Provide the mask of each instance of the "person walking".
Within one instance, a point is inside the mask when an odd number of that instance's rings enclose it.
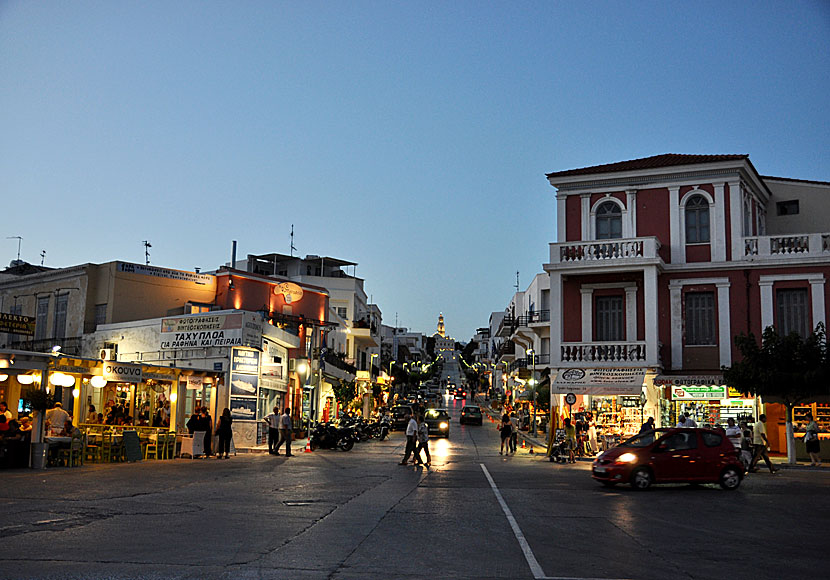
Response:
[[[232,427],[231,429],[232,420],[229,408],[225,408],[217,423],[216,431],[218,435],[218,440],[217,459],[221,459],[223,454],[225,459],[229,459],[229,453],[232,434]]]
[[[571,418],[565,418],[564,423],[565,439],[569,454],[568,463],[575,463],[576,434],[575,426],[571,424]]]
[[[649,417],[646,421],[641,427],[639,433],[642,433],[656,429],[655,428],[654,423],[654,419],[653,417]]]
[[[208,407],[203,406],[201,410],[201,419],[200,423],[203,430],[205,430],[204,445],[205,456],[209,458],[212,454],[213,422],[210,416]]]
[[[501,444],[499,454],[509,453],[510,447],[510,440],[512,433],[512,426],[509,415],[506,412],[502,417],[501,421],[496,429],[500,432]]]
[[[423,414],[418,419],[418,425],[417,436],[418,444],[415,453],[415,459],[416,463],[420,464],[424,463],[421,458],[421,451],[424,451],[426,459],[425,465],[429,468],[431,465],[431,457],[429,449],[429,425],[425,422]]]
[[[517,440],[519,428],[518,423],[518,419],[515,412],[511,412],[510,414],[511,432],[509,446],[510,453],[515,454],[517,447]]]
[[[767,449],[769,442],[767,436],[765,424],[766,422],[766,414],[761,414],[758,421],[753,425],[753,446],[754,448],[753,457],[749,467],[749,471],[753,472],[757,471],[757,463],[762,457],[771,473],[775,473],[779,470],[773,466],[768,454]]]
[[[727,426],[725,430],[725,434],[740,455],[741,447],[742,432],[740,427],[736,425],[734,418],[730,417],[727,420]]]
[[[279,440],[276,446],[275,455],[279,455],[279,450],[283,442],[285,442],[286,457],[291,457],[292,421],[290,415],[290,410],[287,406],[279,419]]]
[[[589,451],[589,456],[595,456],[599,451],[597,439],[597,434],[596,421],[592,412],[587,412],[587,424],[588,426],[587,431]]]
[[[415,452],[416,446],[416,441],[418,425],[413,415],[410,414],[405,434],[406,434],[406,444],[404,457],[398,465],[407,465],[410,456]]]
[[[817,423],[814,419],[812,413],[808,413],[806,418],[808,422],[805,428],[806,433],[805,434],[804,439],[806,450],[810,457],[811,461],[811,466],[817,467],[821,467],[820,448],[819,438],[818,436],[819,428]]]
[[[690,414],[687,410],[685,413],[684,411],[685,421],[685,426],[691,428],[696,428],[698,427],[697,423],[694,418],[692,418]]]
[[[269,454],[276,454],[277,449],[279,421],[280,419],[279,409],[276,405],[271,412],[262,419],[268,426],[268,438]]]

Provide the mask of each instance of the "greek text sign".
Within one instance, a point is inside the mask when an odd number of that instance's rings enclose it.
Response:
[[[671,400],[702,400],[723,399],[727,399],[727,389],[725,385],[712,385],[690,386],[685,385],[681,386],[671,386]]]
[[[224,315],[210,315],[168,318],[162,319],[160,349],[167,350],[207,347],[243,346],[243,313],[237,313]]]
[[[139,264],[123,262],[116,262],[116,270],[120,272],[150,276],[190,282],[203,285],[214,284],[215,280],[214,276],[192,272],[176,270],[171,269]]]
[[[235,372],[254,374],[258,374],[259,370],[260,355],[259,351],[235,348],[232,353],[232,357],[231,370]]]
[[[27,316],[0,312],[0,332],[7,333],[11,333],[29,336],[33,336],[35,331],[35,318]]]
[[[555,394],[562,394],[573,393],[579,395],[637,395],[641,394],[645,373],[645,369],[626,368],[592,369],[576,368],[560,369],[551,387],[551,392]]]
[[[105,362],[103,368],[103,378],[109,382],[123,382],[138,383],[142,381],[142,370],[141,366],[114,362]]]

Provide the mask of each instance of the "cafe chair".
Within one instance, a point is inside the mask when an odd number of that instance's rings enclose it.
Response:
[[[152,457],[154,459],[160,459],[159,452],[159,446],[161,443],[162,434],[157,434],[155,440],[149,438],[144,445],[144,459],[146,460]]]
[[[64,462],[67,467],[75,467],[83,464],[83,438],[80,433],[72,436],[72,439],[69,448],[63,448],[58,451],[58,459],[60,462]]]

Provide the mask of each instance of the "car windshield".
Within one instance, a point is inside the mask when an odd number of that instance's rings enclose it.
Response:
[[[481,410],[477,407],[466,407],[463,409],[466,414],[480,414]]]
[[[447,410],[441,409],[428,409],[424,418],[429,419],[445,419],[449,418],[449,414]]]
[[[396,407],[392,409],[392,414],[396,416],[402,416],[411,413],[411,409],[408,407]]]
[[[623,442],[618,446],[623,447],[632,447],[639,448],[646,447],[654,443],[655,439],[661,436],[666,432],[662,431],[649,431]]]

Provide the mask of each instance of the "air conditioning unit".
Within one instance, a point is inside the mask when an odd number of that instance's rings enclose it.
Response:
[[[99,358],[105,361],[116,360],[117,358],[117,353],[115,349],[104,348],[100,350]]]

